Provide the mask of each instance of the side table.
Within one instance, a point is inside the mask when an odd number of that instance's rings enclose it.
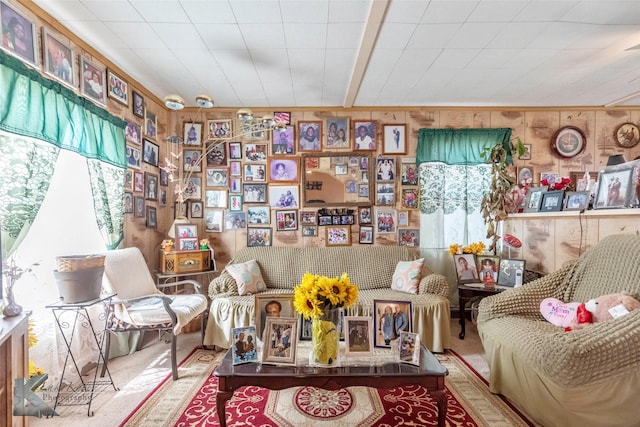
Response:
[[[105,369],[109,379],[97,380],[98,372],[101,364],[106,365],[106,356],[103,352],[104,343],[107,331],[106,326],[108,308],[112,298],[117,294],[109,294],[90,301],[74,303],[67,303],[61,301],[47,305],[46,308],[51,309],[66,346],[67,350],[54,405],[54,411],[57,406],[69,406],[88,405],[87,416],[93,416],[91,409],[92,400],[97,392],[106,390],[109,386],[113,387],[114,391],[118,391],[111,377],[108,367]],[[77,332],[76,328],[85,328],[90,332],[98,350],[96,365],[92,381],[85,381],[72,350],[73,339]],[[94,325],[88,309],[96,305],[102,305],[105,309],[99,316],[99,321],[103,323],[98,330]],[[79,379],[79,383],[72,382],[63,389],[64,380],[67,367],[73,367]],[[71,365],[68,363],[71,358]]]
[[[497,287],[490,289],[484,288],[484,284],[479,284],[479,286],[477,287],[465,285],[458,285],[459,302],[460,318],[459,322],[461,327],[461,331],[459,334],[459,339],[464,339],[466,330],[465,326],[466,318],[466,304],[474,297],[478,296],[482,298],[500,293],[505,290],[505,288]]]

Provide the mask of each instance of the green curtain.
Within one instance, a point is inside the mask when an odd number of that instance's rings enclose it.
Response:
[[[124,179],[125,169],[114,167],[106,163],[91,159],[87,159],[87,163],[93,195],[94,208],[98,227],[109,250],[117,248],[124,237]]]
[[[487,158],[481,156],[485,149],[494,147],[498,143],[502,143],[508,153],[507,164],[513,163],[511,156],[511,128],[499,128],[485,129],[474,128],[470,129],[419,129],[416,159],[418,166],[425,162],[441,162],[450,165],[472,165],[486,163]]]

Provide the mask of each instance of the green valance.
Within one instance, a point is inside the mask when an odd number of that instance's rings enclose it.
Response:
[[[418,165],[425,162],[441,162],[451,165],[472,165],[486,163],[488,157],[480,157],[486,148],[494,147],[497,143],[502,143],[508,153],[507,164],[512,164],[511,149],[511,128],[497,128],[487,129],[474,128],[470,129],[419,129],[416,159]]]
[[[22,61],[0,51],[0,129],[12,133],[44,140],[59,147],[77,152],[85,157],[97,159],[122,168],[126,168],[125,141],[125,121],[112,115],[89,100],[79,96],[65,86],[41,75],[37,70],[27,67]]]

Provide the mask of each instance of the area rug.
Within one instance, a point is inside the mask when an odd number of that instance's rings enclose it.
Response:
[[[437,408],[435,402],[422,387],[405,387],[378,390],[365,387],[354,387],[333,391],[303,386],[273,392],[260,387],[242,387],[236,391],[226,407],[227,426],[283,426],[290,427],[303,425],[343,427],[366,426],[437,426]],[[212,372],[225,354],[196,348],[179,366],[180,380],[173,381],[168,377],[123,421],[122,426],[219,426],[215,405],[217,379]],[[446,422],[448,426],[482,427],[509,426],[536,426],[503,398],[490,393],[486,382],[452,350],[435,356],[450,371],[446,379],[448,406]]]

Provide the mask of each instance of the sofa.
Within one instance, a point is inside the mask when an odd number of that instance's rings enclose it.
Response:
[[[640,237],[635,234],[607,236],[576,260],[562,268],[528,284],[484,299],[479,303],[478,330],[489,367],[489,384],[491,392],[505,395],[544,427],[563,426],[638,426],[640,422],[637,411],[640,393],[640,310],[635,310],[613,320],[593,324],[567,332],[561,327],[555,326],[541,316],[540,304],[543,299],[551,297],[566,302],[583,302],[602,295],[627,291],[640,300]]]
[[[397,263],[417,259],[418,255],[416,249],[399,246],[359,246],[355,247],[250,247],[241,249],[209,285],[210,308],[205,332],[204,345],[229,348],[232,342],[232,328],[254,324],[254,308],[255,294],[239,296],[237,281],[228,273],[228,266],[256,259],[267,289],[260,293],[291,293],[306,272],[333,277],[339,276],[344,272],[349,274],[351,282],[358,285],[359,294],[357,303],[348,309],[345,315],[373,316],[373,299],[412,301],[414,332],[418,332],[423,343],[433,352],[441,352],[450,347],[450,318],[449,287],[445,277],[434,273],[424,265],[416,294],[407,293],[390,289]]]

